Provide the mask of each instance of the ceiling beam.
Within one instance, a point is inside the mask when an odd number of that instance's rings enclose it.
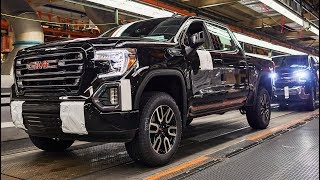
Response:
[[[240,10],[230,6],[226,5],[225,5],[221,7],[213,7],[209,8],[209,9],[219,13],[223,15],[224,16],[230,17],[235,20],[242,22],[250,22],[253,17]]]
[[[209,7],[218,6],[226,4],[234,3],[240,0],[194,0],[190,1],[184,2],[195,7],[200,8],[205,8]]]
[[[298,39],[301,38],[300,36],[300,32],[289,32],[285,34],[286,38],[290,40],[294,39]],[[317,36],[312,32],[310,31],[302,31],[302,37],[302,38],[307,37]]]
[[[254,20],[249,23],[250,25],[251,26],[255,28],[261,28],[267,26],[278,26],[280,23],[281,25],[282,17],[280,14],[279,16],[275,16],[263,18]],[[284,20],[284,24],[289,23],[290,23],[293,21],[285,17]]]
[[[319,39],[316,39],[314,40],[303,41],[300,43],[307,46],[318,47],[319,45]]]
[[[310,30],[311,31],[318,36],[319,36],[319,28],[313,25],[314,24],[309,24],[309,22],[305,21],[302,17],[295,12],[288,8],[279,1],[275,0],[258,0],[261,2],[285,16],[295,22],[301,26],[309,26]]]
[[[279,26],[277,25],[281,24],[282,19],[282,15],[276,15],[278,16],[266,17],[257,19],[250,22],[249,24],[253,26],[251,27],[261,28],[265,25],[272,26]],[[315,20],[313,16],[312,18],[309,13],[304,13],[304,17],[311,21],[314,20]],[[284,24],[290,23],[293,22],[292,20],[284,16]]]

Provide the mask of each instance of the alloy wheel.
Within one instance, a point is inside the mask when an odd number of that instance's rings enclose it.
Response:
[[[270,117],[269,117],[270,115],[270,102],[268,96],[267,98],[267,94],[263,94],[263,96],[261,98],[261,115],[263,115],[267,121]]]
[[[175,113],[173,111],[169,106],[165,105],[161,105],[156,108],[152,114],[149,125],[149,136],[151,145],[155,152],[161,154],[165,154],[169,152],[175,144],[177,132],[177,125]]]

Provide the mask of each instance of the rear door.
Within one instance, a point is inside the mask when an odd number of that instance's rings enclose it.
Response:
[[[213,59],[214,62],[218,63],[221,68],[221,88],[224,93],[224,100],[222,106],[226,111],[230,109],[235,107],[242,106],[246,99],[248,95],[249,90],[248,81],[248,72],[247,74],[248,67],[247,62],[244,55],[237,42],[233,37],[228,29],[224,27],[214,23],[206,22],[206,26],[210,34],[214,49],[211,53],[221,54],[219,60]]]

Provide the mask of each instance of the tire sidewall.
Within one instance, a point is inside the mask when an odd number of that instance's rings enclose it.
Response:
[[[173,99],[168,95],[163,96],[152,97],[151,99],[152,103],[143,107],[140,119],[139,137],[144,147],[139,147],[145,149],[147,153],[153,157],[155,157],[161,162],[159,163],[164,163],[170,159],[174,154],[177,150],[181,140],[182,128],[182,123],[179,109],[178,108]],[[173,146],[169,152],[165,154],[160,154],[154,151],[154,150],[150,141],[149,130],[149,126],[151,117],[155,109],[162,105],[166,105],[170,107],[173,111],[175,113],[177,129],[177,134],[174,145]]]
[[[258,98],[256,104],[256,115],[260,121],[259,120],[260,127],[267,127],[269,124],[271,116],[271,101],[268,91],[266,89],[262,88],[258,93]],[[264,94],[266,94],[268,99],[267,99],[269,106],[269,117],[267,120],[265,116],[261,114],[261,100]]]
[[[308,101],[308,105],[307,106],[309,110],[314,110],[315,108],[315,93],[314,95],[315,92],[314,87],[311,87],[310,92],[310,96]]]

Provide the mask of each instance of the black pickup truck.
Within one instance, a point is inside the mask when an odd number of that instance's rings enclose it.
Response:
[[[273,76],[276,89],[275,92],[274,102],[279,104],[280,108],[283,109],[289,104],[301,105],[307,109],[311,111],[315,110],[316,106],[316,101],[319,97],[319,60],[317,57],[308,55],[285,55],[281,56],[277,56],[272,58],[275,64],[275,73],[271,76]]]
[[[151,19],[131,23],[112,29],[96,38],[80,39],[58,42],[54,42],[31,47],[20,51],[15,58],[14,70],[15,84],[12,88],[11,107],[12,118],[16,127],[24,129],[29,135],[35,146],[46,151],[61,151],[71,146],[74,140],[113,142],[125,142],[126,148],[131,158],[150,166],[159,166],[168,162],[179,147],[183,130],[194,118],[211,114],[222,114],[228,111],[239,109],[241,113],[246,114],[250,126],[255,129],[263,129],[268,126],[271,114],[270,107],[270,102],[273,95],[273,84],[269,74],[274,70],[272,61],[246,57],[243,50],[231,31],[225,26],[219,23],[196,17],[174,16],[174,17]]]

